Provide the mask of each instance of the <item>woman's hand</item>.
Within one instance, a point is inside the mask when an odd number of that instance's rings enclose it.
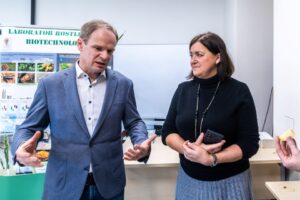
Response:
[[[183,153],[186,159],[187,159],[193,162],[199,163],[204,165],[209,166],[212,164],[213,160],[212,156],[210,154],[207,150],[202,147],[203,137],[204,139],[204,135],[205,134],[201,133],[197,140],[193,143],[188,142],[190,141],[185,141],[183,144]]]
[[[225,144],[225,140],[222,140],[221,142],[213,144],[206,144],[202,143],[200,146],[204,149],[211,154],[213,153],[217,153],[221,151],[222,150],[222,146]]]

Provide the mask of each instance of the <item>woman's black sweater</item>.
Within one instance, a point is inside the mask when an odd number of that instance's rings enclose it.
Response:
[[[241,160],[235,162],[218,164],[214,167],[205,166],[188,160],[180,153],[180,163],[185,172],[191,177],[199,180],[210,181],[218,180],[230,177],[240,173],[249,168],[249,158],[257,152],[259,139],[257,120],[255,107],[253,99],[247,85],[232,78],[230,78],[220,83],[216,96],[203,120],[202,133],[209,129],[223,134],[226,142],[223,146],[223,149],[233,144],[237,144],[241,148],[243,155]],[[178,87],[173,97],[162,131],[162,141],[166,145],[166,137],[172,133],[178,133],[184,140],[195,141],[195,117],[197,97],[197,89],[200,83],[199,106],[199,111],[197,129],[197,138],[199,135],[199,129],[203,111],[208,105],[216,89],[219,80],[217,76],[207,79],[194,78],[193,80],[181,83]]]

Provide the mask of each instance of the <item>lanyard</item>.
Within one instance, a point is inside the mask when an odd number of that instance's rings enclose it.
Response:
[[[207,113],[216,96],[218,90],[220,85],[220,80],[217,85],[213,95],[208,105],[204,110],[202,114],[202,117],[200,123],[200,128],[199,130],[201,134],[202,128],[202,127],[205,116]],[[201,84],[199,83],[197,90],[197,98],[196,103],[195,120],[195,131],[194,133],[195,137],[195,141],[197,138],[197,124],[198,120],[199,106],[200,96],[200,92]]]

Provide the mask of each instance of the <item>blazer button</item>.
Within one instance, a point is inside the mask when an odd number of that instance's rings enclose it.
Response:
[[[84,168],[85,171],[89,171],[89,166],[88,166]]]

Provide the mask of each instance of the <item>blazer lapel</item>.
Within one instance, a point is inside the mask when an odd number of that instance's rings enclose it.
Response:
[[[74,67],[69,70],[65,72],[65,75],[64,86],[67,96],[67,100],[70,104],[70,111],[74,113],[76,120],[77,118],[78,123],[87,135],[90,137],[90,135],[87,128],[83,114],[77,88],[76,77],[76,68]]]
[[[109,69],[106,70],[107,80],[107,86],[104,101],[101,113],[95,128],[94,131],[93,136],[96,134],[101,127],[104,121],[104,120],[108,113],[112,105],[113,99],[114,99],[117,86],[118,82],[115,76],[113,71]]]

